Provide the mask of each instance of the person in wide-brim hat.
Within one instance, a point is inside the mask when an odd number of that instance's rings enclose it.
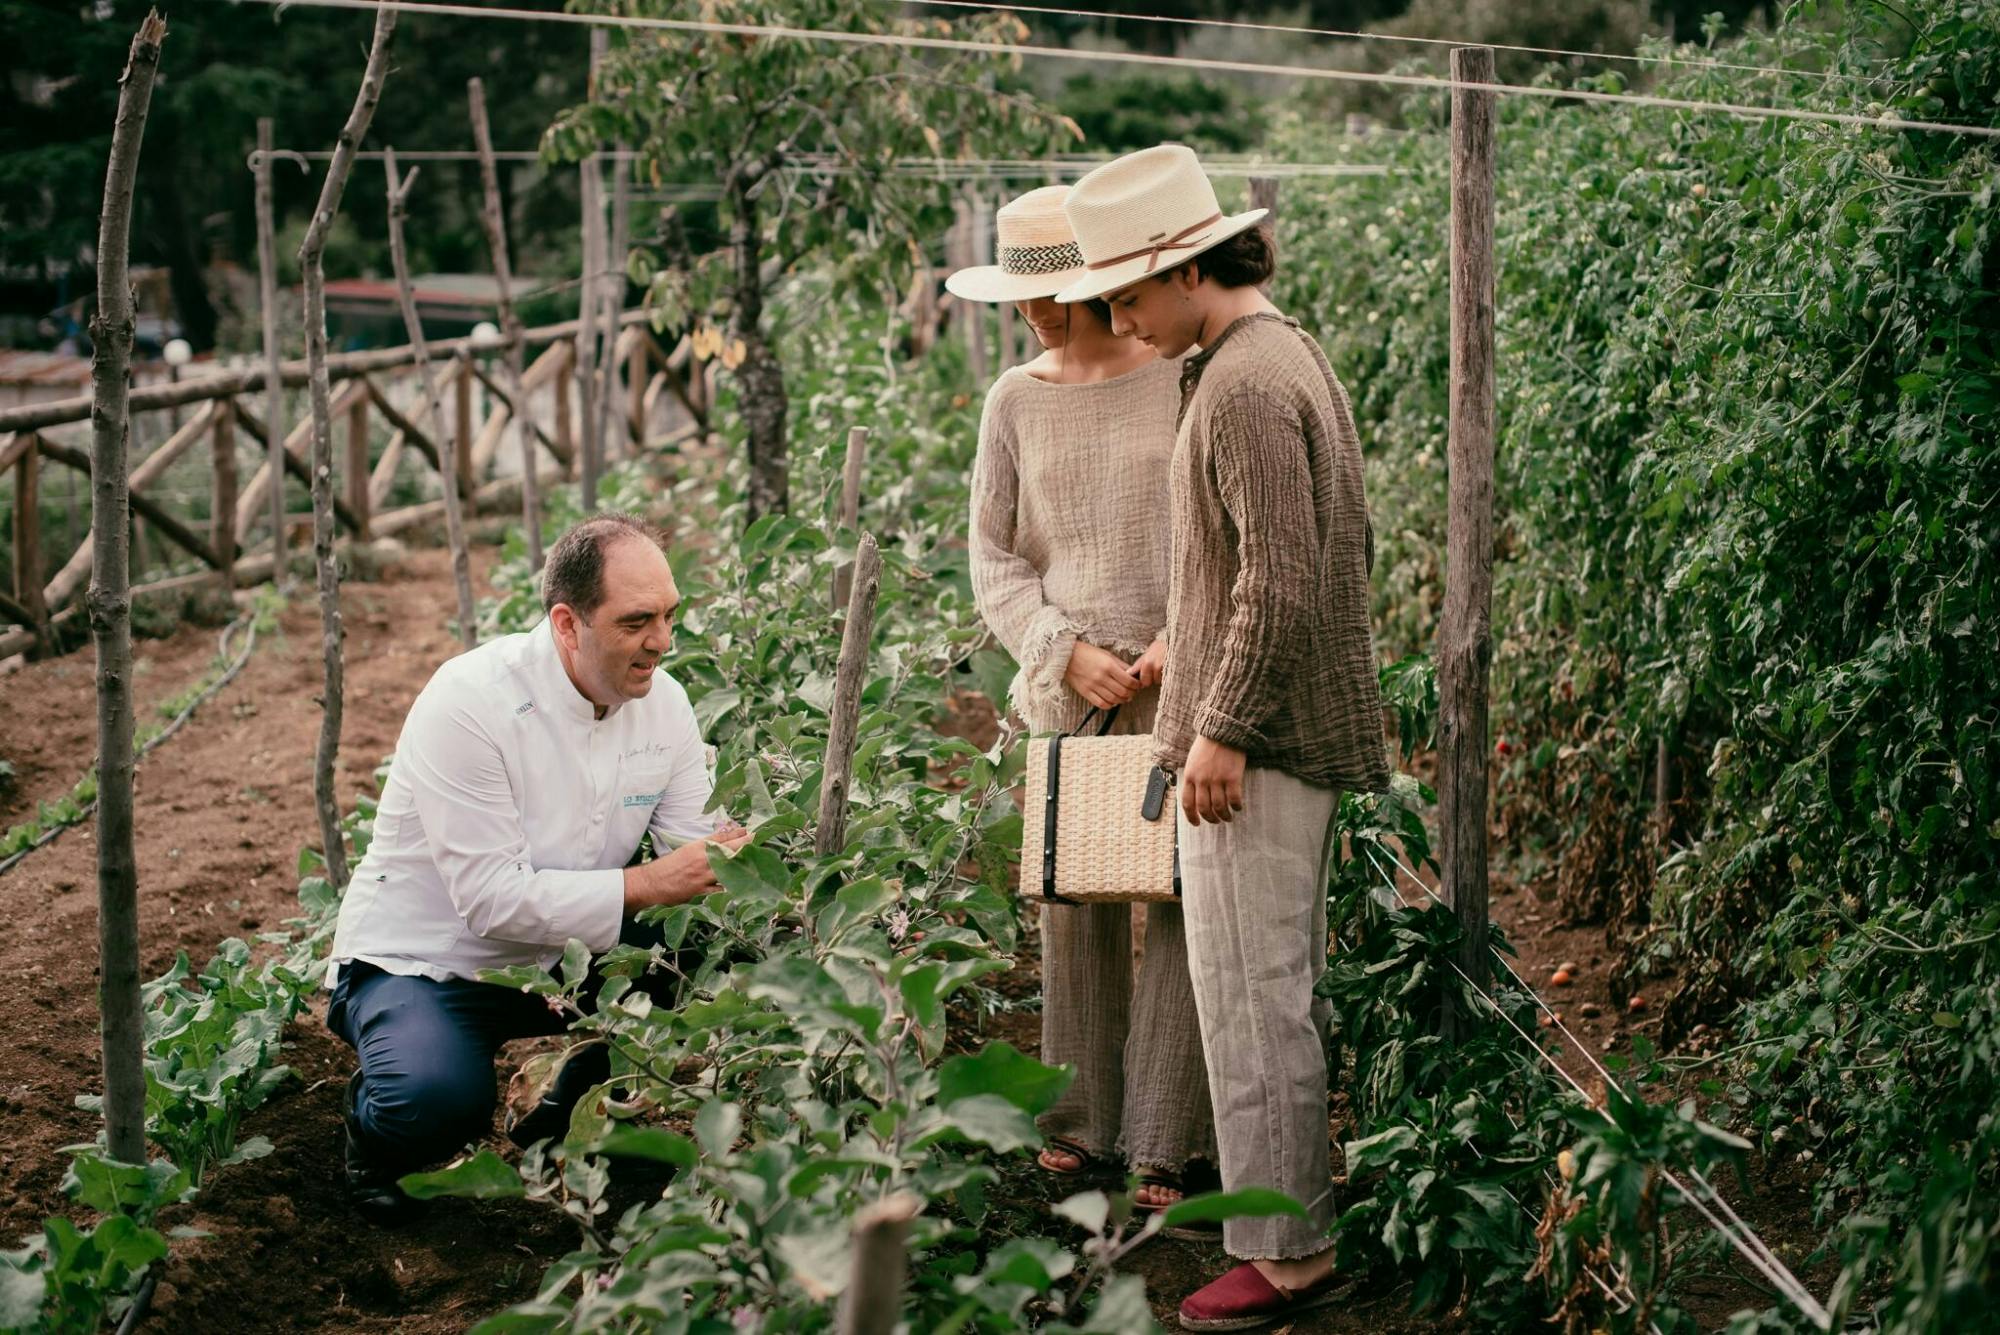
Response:
[[[1183,145],[1164,144],[1120,157],[1083,177],[1065,198],[1065,213],[1079,249],[1080,275],[1055,293],[1058,301],[1075,302],[1107,296],[1144,278],[1187,261],[1257,226],[1269,213],[1261,207],[1237,214],[1225,214],[1194,152]]]
[[[1072,732],[1094,709],[1112,711],[1111,732],[1146,733],[1157,707],[1169,586],[1168,469],[1174,446],[1179,364],[1113,332],[1105,303],[1058,304],[1053,294],[1085,272],[1062,207],[1066,186],[1032,190],[998,210],[997,263],[954,272],[946,286],[964,300],[1013,303],[1042,346],[1039,357],[1001,373],[986,393],[970,499],[969,559],[974,596],[983,620],[1020,665],[1006,704],[1037,733]],[[1042,1060],[1075,1067],[1075,1079],[1036,1122],[1047,1140],[1037,1162],[1052,1175],[1081,1175],[1122,1158],[1140,1175],[1136,1208],[1160,1210],[1207,1183],[1189,1178],[1189,1163],[1215,1163],[1213,1121],[1179,905],[1148,904],[1144,959],[1133,970],[1130,905],[1042,905]]]
[[[1325,1003],[1314,995],[1329,948],[1326,894],[1342,792],[1384,790],[1389,778],[1369,617],[1370,538],[1359,444],[1347,396],[1317,343],[1264,294],[1277,260],[1259,211],[1225,216],[1192,151],[1168,144],[1115,160],[1078,181],[1065,205],[1087,273],[1057,298],[1105,298],[1115,328],[1171,358],[1199,346],[1183,363],[1170,493],[1172,575],[1163,684],[1153,735],[1156,762],[1175,775],[1187,950],[1210,1081],[1224,1190],[1277,1189],[1303,1204],[1302,1214],[1226,1220],[1223,1250],[1241,1263],[1182,1300],[1180,1322],[1189,1331],[1234,1331],[1286,1320],[1341,1299],[1330,1235],[1335,1219],[1326,1113],[1328,1082]]]

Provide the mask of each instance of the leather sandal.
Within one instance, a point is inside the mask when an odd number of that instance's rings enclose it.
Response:
[[[1308,1288],[1293,1290],[1274,1284],[1253,1264],[1245,1261],[1184,1300],[1178,1309],[1182,1328],[1194,1331],[1232,1331],[1252,1329],[1295,1317],[1307,1311],[1330,1305],[1346,1293],[1347,1287],[1334,1272]]]
[[[1176,1192],[1182,1200],[1193,1194],[1181,1173],[1159,1168],[1144,1168],[1138,1172],[1138,1187],[1162,1188]],[[1205,1221],[1200,1223],[1167,1226],[1161,1230],[1165,1235],[1183,1240],[1212,1243],[1220,1241],[1222,1234],[1221,1221]],[[1140,1215],[1159,1214],[1177,1204],[1179,1200],[1163,1204],[1151,1204],[1139,1199],[1135,1190],[1133,1206],[1134,1213]]]
[[[1105,1161],[1102,1157],[1073,1139],[1062,1136],[1049,1136],[1037,1157],[1037,1165],[1044,1171],[1057,1176],[1082,1176],[1102,1167]],[[1053,1152],[1078,1159],[1078,1166],[1074,1168],[1061,1168],[1050,1164],[1046,1156]]]

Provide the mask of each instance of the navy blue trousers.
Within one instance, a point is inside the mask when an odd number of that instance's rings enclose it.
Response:
[[[328,1028],[356,1049],[363,1075],[354,1106],[363,1147],[371,1157],[395,1172],[415,1171],[443,1161],[488,1133],[498,1099],[494,1060],[500,1046],[511,1040],[563,1033],[568,1019],[550,1009],[544,997],[476,980],[439,980],[390,973],[362,960],[343,964],[328,1010]],[[553,1093],[572,1102],[609,1074],[609,1054],[599,1045],[576,1055],[565,1067]],[[661,1004],[672,1004],[676,979],[658,970],[639,982]],[[657,930],[626,918],[621,942],[648,947],[661,941]],[[602,978],[593,970],[585,995],[593,997]]]

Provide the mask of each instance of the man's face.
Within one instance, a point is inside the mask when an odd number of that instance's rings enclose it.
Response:
[[[1199,276],[1190,270],[1176,270],[1167,274],[1147,277],[1108,296],[1114,335],[1135,338],[1153,347],[1161,357],[1178,357],[1196,344],[1203,317],[1193,295]]]
[[[671,647],[673,619],[681,598],[665,555],[652,543],[634,537],[615,541],[604,553],[604,599],[587,619],[565,604],[559,604],[552,616],[556,632],[568,653],[572,675],[582,693],[600,708],[646,696],[652,688],[657,667]]]

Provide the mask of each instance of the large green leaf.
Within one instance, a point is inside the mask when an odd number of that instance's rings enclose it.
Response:
[[[985,1095],[998,1095],[1030,1115],[1037,1115],[1051,1107],[1068,1087],[1075,1074],[1072,1067],[1051,1067],[1021,1053],[1006,1042],[996,1042],[969,1056],[953,1057],[939,1067],[939,1101],[948,1107],[968,1098]]]
[[[482,1149],[464,1160],[435,1171],[410,1174],[399,1179],[399,1185],[408,1196],[420,1200],[441,1197],[460,1197],[474,1199],[509,1199],[525,1196],[525,1188],[517,1170],[489,1150]]]
[[[1309,1213],[1304,1206],[1288,1194],[1267,1188],[1245,1188],[1234,1191],[1206,1193],[1185,1198],[1163,1211],[1163,1224],[1168,1227],[1220,1222],[1230,1219],[1278,1216],[1309,1218]]]

